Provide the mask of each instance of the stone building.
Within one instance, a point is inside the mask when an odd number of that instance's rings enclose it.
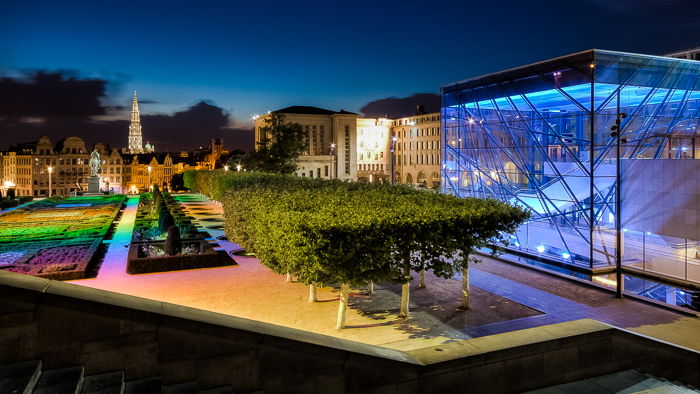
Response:
[[[10,188],[14,188],[17,196],[45,197],[51,195],[69,195],[87,191],[87,184],[90,173],[89,160],[92,149],[88,149],[84,141],[77,137],[70,137],[60,140],[54,145],[49,137],[43,136],[38,141],[21,144],[0,156],[0,188],[3,194]],[[95,143],[94,148],[100,155],[101,160],[100,177],[100,190],[118,193],[137,192],[149,188],[149,167],[151,184],[167,186],[178,169],[184,170],[189,168],[175,165],[171,156],[166,153],[149,153],[137,155],[122,155],[116,148],[108,149],[103,143]],[[49,193],[49,177],[51,181],[52,193]]]
[[[385,118],[359,118],[357,121],[357,161],[358,165],[357,176],[357,181],[373,182],[384,181],[391,182],[391,163],[392,128],[393,120]]]
[[[296,175],[315,178],[357,180],[357,114],[345,111],[333,111],[316,107],[306,106],[292,106],[272,112],[284,115],[285,122],[301,124],[306,134],[307,150],[298,158]],[[261,129],[272,113],[260,116],[255,118],[255,135],[256,147],[264,138]]]
[[[397,182],[421,187],[436,188],[440,187],[440,113],[430,113],[395,119],[392,125],[392,134],[397,138],[395,150],[395,178]]]

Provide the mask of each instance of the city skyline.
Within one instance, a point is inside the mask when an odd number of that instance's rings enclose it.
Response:
[[[150,142],[167,150],[190,149],[206,143],[212,135],[249,150],[252,146],[252,115],[291,105],[301,104],[378,116],[400,107],[405,117],[417,100],[402,100],[421,93],[419,102],[439,102],[439,87],[453,81],[592,48],[655,54],[661,54],[700,45],[692,33],[697,30],[700,10],[687,0],[668,2],[645,0],[642,7],[626,1],[610,4],[596,0],[589,0],[576,5],[544,2],[536,6],[512,3],[470,5],[445,2],[429,8],[420,3],[384,4],[356,4],[353,8],[309,3],[291,5],[271,3],[264,11],[245,4],[226,6],[211,2],[192,7],[169,7],[156,3],[136,6],[127,2],[117,7],[87,3],[57,6],[48,3],[36,8],[17,3],[1,5],[0,33],[14,39],[0,43],[4,56],[0,63],[2,82],[31,81],[38,73],[49,74],[55,80],[89,81],[94,89],[84,93],[90,112],[49,125],[39,124],[43,117],[39,105],[32,108],[38,115],[25,115],[21,121],[7,122],[16,113],[0,113],[1,127],[36,140],[43,133],[57,139],[60,132],[118,144],[120,140],[109,140],[126,128],[132,91],[140,91],[145,136],[153,132]],[[192,129],[203,124],[202,142],[191,139]],[[0,147],[14,142],[6,132]],[[625,34],[609,34],[613,27]],[[653,11],[662,4],[664,12]],[[510,12],[501,12],[506,4]]]

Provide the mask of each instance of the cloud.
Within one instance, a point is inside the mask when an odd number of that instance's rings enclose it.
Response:
[[[422,105],[427,113],[436,112],[440,111],[441,100],[440,95],[431,93],[417,93],[411,96],[402,98],[392,97],[377,100],[370,102],[361,108],[360,111],[364,117],[385,117],[394,118],[406,116],[411,116],[416,114],[417,105]]]
[[[101,79],[80,79],[66,71],[52,72],[42,71],[26,72],[21,78],[0,77],[0,116],[5,117],[79,117],[84,118],[95,115],[105,115],[106,109],[100,102],[105,96],[108,81]]]
[[[102,103],[125,101],[107,96],[106,89],[116,90],[115,95],[121,95],[114,87],[120,84],[103,79],[80,79],[74,73],[63,71],[54,72],[36,71],[16,77],[0,77],[0,144],[6,146],[37,140],[43,135],[49,136],[54,142],[72,135],[85,139],[88,148],[98,141],[117,148],[125,147],[127,143],[131,98],[128,105],[106,105]],[[143,139],[155,145],[157,151],[173,151],[188,150],[208,145],[211,138],[223,138],[226,146],[232,149],[253,149],[253,130],[231,128],[232,121],[230,113],[210,102],[201,99],[188,108],[168,114],[141,114]],[[153,102],[152,100],[139,100],[140,103]]]

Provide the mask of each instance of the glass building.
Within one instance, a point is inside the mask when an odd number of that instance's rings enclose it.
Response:
[[[614,266],[618,252],[625,267],[657,276],[700,283],[700,73],[700,61],[596,50],[583,52],[446,85],[442,89],[442,191],[460,196],[491,197],[527,207],[532,213],[531,219],[518,230],[509,246],[522,252],[596,271]],[[611,130],[619,117],[620,142]],[[619,249],[616,235],[621,233]]]

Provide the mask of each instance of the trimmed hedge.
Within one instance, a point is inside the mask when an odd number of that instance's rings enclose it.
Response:
[[[224,203],[226,235],[256,255],[263,264],[278,273],[292,273],[305,284],[341,282],[356,285],[383,281],[404,282],[410,270],[431,269],[439,277],[451,277],[468,263],[469,256],[478,248],[515,230],[529,215],[522,209],[494,199],[458,198],[453,196],[422,191],[404,186],[356,183],[270,174],[215,171],[197,171],[184,174],[187,187]]]

